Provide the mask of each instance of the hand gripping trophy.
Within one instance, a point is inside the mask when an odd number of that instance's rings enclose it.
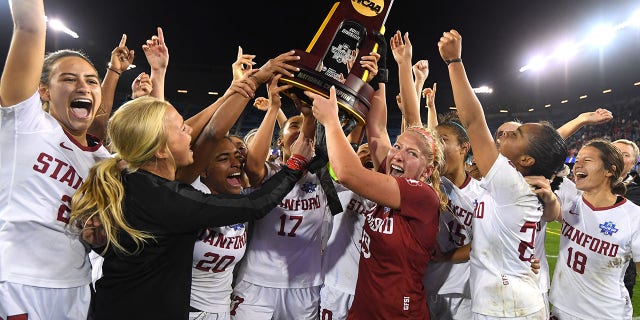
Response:
[[[284,84],[291,84],[288,94],[294,94],[305,103],[312,104],[303,91],[307,90],[328,97],[330,87],[335,86],[343,132],[347,135],[358,125],[364,125],[374,91],[373,87],[366,81],[370,72],[357,63],[363,55],[367,55],[371,52],[379,52],[381,56],[376,82],[386,82],[388,75],[386,68],[386,42],[384,38],[384,25],[394,0],[342,0],[335,3],[304,53],[296,48],[296,54],[302,58],[294,64],[300,69],[293,77],[283,76],[279,81]],[[343,211],[328,173],[330,169],[326,166],[328,159],[324,127],[318,123],[316,134],[316,155],[308,167],[310,172],[319,174],[322,186],[326,192],[332,213],[336,214]]]
[[[342,0],[335,3],[305,51],[295,50],[301,59],[293,64],[301,70],[292,77],[281,77],[280,82],[294,86],[288,91],[310,105],[311,103],[302,91],[308,90],[329,97],[329,87],[335,86],[339,108],[339,116],[346,136],[358,125],[364,125],[374,90],[366,81],[369,72],[357,63],[362,55],[380,51],[381,55],[386,53],[386,43],[384,39],[384,25],[394,0]],[[316,153],[326,161],[326,144],[324,140],[324,129],[318,124],[318,136],[316,136]],[[387,70],[381,66],[377,77],[386,82]]]

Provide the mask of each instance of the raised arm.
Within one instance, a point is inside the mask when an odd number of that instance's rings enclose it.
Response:
[[[380,83],[371,100],[371,105],[367,117],[367,121],[365,127],[370,152],[375,169],[377,169],[385,158],[391,146],[391,142],[387,130],[387,115],[386,92],[386,86],[384,83]]]
[[[561,137],[566,140],[581,128],[586,125],[595,125],[602,124],[608,122],[613,119],[613,115],[608,109],[599,108],[594,111],[582,113],[575,118],[566,123],[559,128],[557,130]]]
[[[11,42],[0,81],[0,105],[6,107],[14,105],[32,96],[38,89],[40,76],[44,60],[46,33],[46,27],[43,0],[10,0],[9,3],[14,25]]]
[[[412,46],[407,32],[402,36],[399,30],[390,40],[390,46],[392,50],[393,56],[398,65],[399,84],[401,101],[403,106],[402,111],[406,127],[422,125],[420,116],[418,95],[415,90],[415,84],[413,80],[412,67]]]
[[[313,113],[317,120],[324,125],[327,143],[327,149],[331,166],[340,183],[354,192],[381,205],[388,206],[392,208],[399,208],[401,199],[399,186],[393,177],[367,169],[361,164],[360,160],[355,152],[351,147],[347,138],[344,134],[338,118],[338,110],[335,87],[330,87],[330,94],[329,99],[309,91],[305,92],[313,101]]]
[[[420,99],[424,85],[429,74],[429,65],[428,60],[424,59],[418,61],[413,65],[412,69],[414,77],[414,85],[416,93]]]
[[[238,80],[242,78],[246,73],[252,70],[254,65],[257,64],[253,60],[257,56],[250,54],[244,54],[241,46],[238,46],[237,58],[232,65],[233,80]]]
[[[202,132],[196,140],[192,148],[194,161],[191,165],[185,167],[179,168],[176,174],[176,179],[186,183],[191,183],[209,164],[211,151],[217,142],[225,136],[237,120],[242,111],[257,88],[256,84],[247,77],[238,81],[233,81],[224,98],[219,99],[222,103],[217,104],[217,109]]]
[[[108,120],[111,114],[118,82],[122,73],[128,70],[134,60],[135,54],[134,50],[129,50],[126,45],[127,35],[123,34],[119,44],[112,50],[110,58],[102,84],[102,103],[98,109],[94,120],[88,131],[91,134],[103,140],[106,138],[106,129]]]
[[[154,35],[143,44],[142,48],[144,52],[151,69],[150,76],[153,88],[150,94],[153,97],[160,99],[165,99],[165,81],[169,60],[169,52],[165,42],[163,31],[161,27],[157,27],[157,35]]]
[[[487,125],[483,109],[470,84],[463,64],[461,60],[462,41],[461,36],[456,30],[453,29],[448,32],[444,32],[438,44],[439,49],[442,59],[448,63],[448,69],[455,103],[459,117],[468,134],[473,150],[483,150],[474,154],[477,166],[483,176],[486,175],[498,156],[498,151],[495,145],[490,131]]]
[[[421,92],[425,98],[426,102],[426,107],[428,111],[427,116],[428,116],[427,120],[427,124],[430,129],[435,130],[438,124],[437,113],[435,102],[435,98],[437,86],[437,83],[433,83],[433,88],[426,88]]]
[[[269,99],[264,97],[259,97],[254,100],[253,106],[257,109],[266,112],[271,104]],[[279,128],[283,128],[285,122],[286,122],[287,118],[286,113],[285,115],[281,108],[278,108],[277,121]]]
[[[244,168],[251,185],[256,186],[260,184],[266,175],[267,171],[265,161],[268,155],[274,133],[276,119],[281,107],[281,100],[279,94],[286,88],[287,90],[291,86],[278,86],[278,81],[280,76],[276,75],[270,82],[268,86],[269,98],[269,103],[264,117],[258,129],[253,138],[247,147],[248,149],[247,160]]]
[[[192,141],[195,141],[200,134],[205,125],[209,122],[214,113],[227,98],[231,92],[228,90],[225,94],[199,113],[188,119],[185,122],[193,128],[192,134]],[[232,69],[233,81],[240,81],[245,76],[247,76],[254,71],[252,67],[255,63],[251,60],[256,56],[242,53],[242,49],[239,47],[237,58],[232,65]],[[246,92],[247,97],[252,97],[253,92]]]

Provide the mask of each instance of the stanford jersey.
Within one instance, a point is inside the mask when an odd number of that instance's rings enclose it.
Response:
[[[364,220],[367,213],[371,213],[371,209],[375,204],[370,201],[365,199],[349,190],[344,188],[338,190],[338,195],[342,204],[343,210],[341,214],[334,216],[332,229],[325,252],[323,256],[323,264],[325,268],[324,285],[352,295],[354,294],[358,275],[358,265],[360,257],[360,242]]]
[[[530,261],[534,253],[534,246],[538,222],[542,215],[542,206],[537,197],[531,190],[524,178],[507,158],[500,154],[487,174],[480,183],[486,191],[479,198],[475,209],[473,221],[473,241],[470,255],[471,263],[470,281],[472,298],[472,312],[493,317],[515,317],[524,316],[538,312],[544,308],[544,300],[540,289],[538,277],[532,272]]]
[[[321,232],[325,219],[327,203],[325,194],[316,175],[307,172],[298,182],[277,207],[264,217],[253,224],[251,240],[240,268],[237,281],[246,281],[259,286],[277,288],[306,288],[322,285],[321,268]],[[265,179],[280,170],[280,166],[276,165],[276,170],[268,165],[268,173]]]
[[[617,203],[610,207],[594,207],[580,195],[562,199],[562,224],[559,255],[551,284],[550,301],[556,309],[581,319],[627,319],[626,312],[631,304],[628,293],[623,281],[624,274],[630,259],[640,262],[640,207],[619,195]]]
[[[479,181],[468,175],[465,181],[459,188],[446,178],[441,177],[441,185],[443,190],[447,195],[449,199],[446,212],[441,212],[439,222],[440,222],[437,241],[442,252],[447,252],[468,244],[473,239],[472,228],[473,214],[477,198],[482,193]],[[428,294],[445,294],[456,293],[461,294],[470,299],[469,283],[470,261],[460,263],[440,262],[431,262],[424,279],[424,284]]]
[[[99,142],[90,147],[84,147],[64,132],[57,120],[43,111],[40,96],[36,93],[28,99],[14,106],[0,108],[0,282],[4,281],[33,286],[52,288],[70,288],[89,284],[91,277],[91,266],[85,248],[78,238],[78,234],[67,227],[71,198],[89,172],[90,167],[100,160],[111,156]]]
[[[213,313],[230,313],[233,273],[234,268],[244,255],[246,247],[246,223],[238,223],[233,225],[220,227],[210,227],[200,232],[195,243],[193,259],[190,306],[202,311]],[[191,184],[197,189],[210,194],[210,189],[200,182],[199,178]]]
[[[373,212],[366,214],[361,242],[361,255],[355,297],[353,304],[349,312],[348,319],[396,319],[400,318],[429,319],[429,314],[426,303],[426,295],[422,282],[426,268],[436,244],[436,236],[438,225],[439,199],[435,191],[428,185],[419,181],[402,178],[396,178],[401,194],[401,207],[399,211],[378,205]]]

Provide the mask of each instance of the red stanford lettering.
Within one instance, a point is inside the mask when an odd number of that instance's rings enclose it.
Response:
[[[312,198],[304,199],[285,199],[279,206],[284,209],[289,211],[310,210],[320,209],[320,200],[318,195]]]
[[[70,187],[77,190],[83,181],[83,180],[72,166],[63,161],[45,153],[40,153],[37,158],[37,163],[33,165],[33,170],[40,173],[47,175],[51,178],[66,184]]]

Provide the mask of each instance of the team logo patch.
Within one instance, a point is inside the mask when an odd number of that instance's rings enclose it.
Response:
[[[242,223],[237,223],[239,224],[235,224],[228,227],[231,228],[236,231],[244,229],[244,224]]]
[[[301,190],[302,190],[307,193],[312,193],[316,191],[317,186],[318,185],[311,182],[306,182],[302,185]]]
[[[419,181],[412,179],[407,179],[408,184],[412,186],[418,186],[420,185],[420,181]]]
[[[609,221],[599,225],[600,228],[602,233],[606,235],[612,235],[612,234],[617,232],[619,229],[617,229],[615,224],[613,222]]]

